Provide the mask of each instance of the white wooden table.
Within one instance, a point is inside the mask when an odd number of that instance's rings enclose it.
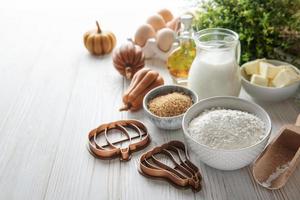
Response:
[[[52,200],[81,199],[173,199],[227,199],[231,200],[250,199],[288,199],[295,200],[300,199],[300,169],[298,168],[283,189],[272,192],[260,187],[251,176],[250,167],[228,172],[216,170],[201,163],[191,151],[191,158],[200,168],[204,178],[202,192],[194,193],[189,190],[179,190],[166,182],[147,179],[137,172],[136,162],[142,152],[135,153],[130,162],[121,162],[117,159],[109,161],[102,161],[91,156],[86,149],[87,135],[88,131],[102,123],[122,119],[133,118],[142,120],[150,130],[152,143],[147,149],[173,139],[183,140],[182,131],[170,132],[157,129],[145,118],[142,111],[135,113],[120,113],[121,97],[128,84],[113,68],[110,55],[100,58],[89,56],[82,42],[82,34],[88,29],[93,28],[95,19],[99,19],[101,24],[115,32],[120,45],[127,37],[132,36],[136,27],[159,8],[166,7],[179,7],[177,1],[154,1],[142,2],[109,0],[111,1],[69,2],[52,1],[46,2],[33,0],[20,2],[16,0],[0,8],[0,200],[25,199],[47,199]],[[283,124],[294,122],[300,110],[300,106],[291,99],[280,103],[258,103],[269,113],[273,123],[272,138]],[[171,83],[163,62],[153,60],[147,62],[148,66],[158,71],[164,76],[167,83]],[[243,91],[240,97],[250,99]]]

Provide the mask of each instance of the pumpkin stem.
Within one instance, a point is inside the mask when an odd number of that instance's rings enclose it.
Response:
[[[102,31],[98,22],[99,21],[96,21],[97,31],[97,33],[101,33]]]
[[[129,104],[125,104],[127,105],[122,105],[124,106],[120,108],[119,111],[128,111],[131,107],[131,105]]]
[[[125,75],[126,79],[131,79],[132,77],[132,71],[131,67],[126,67],[125,70]]]

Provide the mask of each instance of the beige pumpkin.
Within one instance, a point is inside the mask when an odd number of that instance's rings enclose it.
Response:
[[[154,15],[149,17],[146,22],[153,27],[155,31],[157,31],[165,27],[166,25],[164,19],[162,18],[163,17],[157,14]]]
[[[162,9],[158,11],[158,13],[161,17],[162,15],[162,17],[166,23],[170,21],[174,18],[172,12],[170,10],[166,9]]]
[[[114,34],[112,32],[108,31],[102,31],[100,27],[98,22],[96,20],[96,24],[97,28],[96,30],[89,31],[85,33],[83,38],[85,46],[90,53],[96,55],[104,55],[112,52],[113,49],[116,45],[116,38]]]
[[[165,52],[169,51],[170,50],[172,46],[174,41],[175,41],[175,33],[172,29],[168,28],[163,28],[157,32],[157,44],[159,49]]]
[[[123,44],[118,48],[114,50],[113,57],[113,63],[115,67],[120,74],[124,76],[128,79],[131,79],[135,73],[144,67],[145,63],[145,59],[144,54],[140,46],[134,44],[133,41],[127,41],[129,42]]]
[[[149,38],[153,38],[157,37],[154,35],[156,34],[155,31],[151,25],[148,24],[144,24],[140,26],[137,30],[134,37],[134,42],[138,45],[142,47],[145,46],[146,43]]]

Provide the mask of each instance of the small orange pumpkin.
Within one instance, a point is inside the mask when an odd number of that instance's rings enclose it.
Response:
[[[113,62],[114,66],[120,74],[124,76],[128,79],[131,79],[136,72],[141,69],[145,66],[145,59],[144,54],[140,46],[136,45],[131,41],[129,40],[127,43],[123,44],[117,49],[114,51],[113,56]]]
[[[84,44],[87,49],[91,54],[98,55],[102,55],[109,54],[113,49],[116,45],[116,38],[115,36],[112,32],[108,31],[102,31],[99,25],[98,21],[96,21],[97,29],[95,30],[89,31],[84,34]]]

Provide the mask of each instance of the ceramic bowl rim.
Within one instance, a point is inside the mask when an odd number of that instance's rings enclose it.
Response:
[[[201,100],[194,104],[188,109],[183,118],[182,123],[182,128],[185,136],[189,138],[195,142],[197,144],[202,147],[211,151],[224,152],[237,152],[244,151],[248,150],[253,149],[258,146],[270,137],[272,129],[272,123],[270,117],[266,111],[259,105],[244,99],[236,97],[230,96],[214,96],[216,97],[212,97]],[[267,123],[268,130],[266,130],[266,133],[264,137],[256,143],[250,146],[245,147],[236,149],[218,149],[210,147],[197,141],[192,137],[188,134],[188,130],[186,130],[184,124],[186,116],[190,111],[190,110],[199,105],[214,99],[232,99],[235,101],[241,101],[245,103],[249,104],[254,107],[262,111],[262,112],[266,117],[268,124]],[[217,104],[216,107],[218,107]]]
[[[291,84],[284,87],[279,88],[273,87],[260,86],[260,85],[251,84],[249,80],[247,80],[241,73],[242,82],[244,82],[254,87],[264,89],[271,90],[276,91],[274,90],[279,90],[295,86],[295,85],[300,83],[300,80],[297,81]],[[286,65],[291,66],[300,76],[300,70],[295,66],[289,63],[282,61],[274,59],[265,59],[266,62],[270,61],[270,65],[273,62],[281,63],[281,65]],[[241,72],[243,70],[244,70],[246,64],[252,61],[250,61],[245,63],[240,67]]]
[[[155,91],[160,89],[161,91],[165,86],[165,88],[169,87],[170,88],[182,88],[180,89],[185,90],[191,92],[192,96],[189,96],[193,99],[195,98],[196,101],[191,105],[191,107],[198,102],[198,95],[192,90],[183,86],[175,85],[171,85],[171,84],[169,85],[164,85],[154,88],[147,93],[143,99],[143,108],[148,114],[154,118],[156,118],[162,120],[170,120],[180,118],[184,116],[184,115],[188,110],[186,112],[179,115],[174,116],[170,117],[161,117],[154,114],[150,112],[147,105],[148,101],[146,103],[146,101],[151,94]]]

